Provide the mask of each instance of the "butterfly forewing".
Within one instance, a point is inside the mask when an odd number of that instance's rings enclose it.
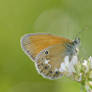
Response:
[[[30,57],[31,57],[32,60],[35,60],[35,57],[43,50],[49,47],[49,46],[53,46],[57,44],[57,45],[60,44],[64,44],[65,42],[69,42],[71,41],[62,37],[58,37],[50,34],[40,33],[38,34],[27,34],[22,37],[21,42],[21,46],[26,54]]]
[[[64,61],[64,57],[66,56],[66,49],[64,45],[63,43],[63,45],[61,44],[57,45],[56,45],[52,47],[50,47],[46,49],[45,49],[42,51],[37,55],[35,64],[38,71],[42,76],[46,78],[53,79],[61,77],[63,74],[63,73],[59,71],[61,63]]]

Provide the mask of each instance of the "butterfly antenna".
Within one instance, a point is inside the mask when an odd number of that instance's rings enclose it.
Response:
[[[76,34],[75,38],[79,37],[79,35],[86,31],[87,29],[88,31],[88,27],[84,27],[83,29]]]

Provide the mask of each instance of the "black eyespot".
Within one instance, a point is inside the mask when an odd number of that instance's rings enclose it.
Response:
[[[42,66],[43,66],[43,63],[37,65],[39,66],[37,67]]]
[[[48,51],[45,51],[46,56],[48,53]]]
[[[49,71],[49,73],[54,73],[51,71]]]
[[[43,67],[46,69],[48,69],[48,66]]]
[[[56,71],[56,75],[57,74],[60,72]]]
[[[44,58],[41,59],[44,60]]]
[[[30,53],[29,49],[28,51],[27,49],[27,53]]]

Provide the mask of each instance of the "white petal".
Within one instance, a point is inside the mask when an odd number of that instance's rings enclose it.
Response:
[[[68,72],[71,74],[74,72],[75,72],[75,70],[74,65],[78,63],[78,59],[77,56],[73,56],[71,61],[70,62],[67,67]]]
[[[89,83],[92,87],[92,81],[89,81]]]
[[[86,60],[84,60],[82,65],[85,66],[87,66],[88,61]]]
[[[62,62],[59,70],[60,72],[64,72],[66,69],[64,62],[63,64]]]
[[[49,60],[46,60],[45,58],[45,64],[48,64]]]
[[[71,62],[68,69],[68,71],[71,73],[75,72],[75,69],[73,64]]]
[[[91,70],[92,68],[92,57],[90,56],[88,60],[89,60]]]
[[[90,56],[88,60],[92,62],[92,57]]]
[[[85,59],[82,65],[85,67],[85,72],[86,74],[89,70],[88,61],[86,60]]]
[[[80,73],[80,76],[78,80],[79,81],[83,80],[82,79],[82,73]]]
[[[68,66],[69,64],[69,56],[66,56],[64,59],[65,66]]]
[[[78,62],[78,57],[77,56],[73,56],[71,61],[73,65],[77,64]]]

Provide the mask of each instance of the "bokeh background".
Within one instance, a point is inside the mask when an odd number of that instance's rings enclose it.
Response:
[[[45,79],[38,74],[35,68],[34,64],[24,53],[21,49],[20,44],[20,37],[27,33],[35,33],[39,32],[46,33],[50,33],[55,34],[59,36],[63,36],[68,38],[70,39],[74,39],[75,35],[81,30],[85,31],[84,30],[86,26],[87,27],[89,28],[84,32],[80,34],[81,43],[80,50],[80,56],[86,58],[91,55],[92,55],[92,28],[92,0],[0,0],[0,92],[80,92],[80,84],[68,79],[68,78],[63,77],[57,80],[51,80]]]

